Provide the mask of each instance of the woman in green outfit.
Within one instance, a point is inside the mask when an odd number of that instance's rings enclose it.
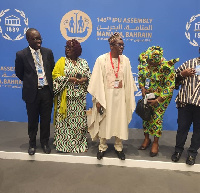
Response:
[[[151,140],[148,135],[155,136],[150,153],[150,156],[153,157],[157,155],[159,147],[158,142],[161,135],[162,131],[163,116],[170,102],[172,97],[175,84],[175,75],[174,64],[180,59],[169,60],[171,61],[166,61],[163,57],[163,50],[159,45],[150,47],[144,52],[139,55],[139,60],[138,71],[139,69],[138,78],[139,86],[141,89],[143,98],[147,93],[154,93],[155,99],[148,100],[148,103],[152,106],[153,110],[153,115],[149,121],[143,121],[144,134],[145,138],[142,144],[139,148],[139,150],[144,150],[151,145]],[[148,81],[148,88],[144,86]]]
[[[70,152],[75,153],[86,152],[88,148],[87,143],[87,128],[86,105],[86,100],[87,88],[91,73],[90,72],[87,61],[78,57],[82,54],[82,49],[80,44],[77,40],[73,39],[66,42],[65,53],[66,57],[62,57],[58,60],[52,73],[53,77],[54,103],[54,123],[55,127],[54,138],[54,145],[56,146],[56,150],[62,152]]]

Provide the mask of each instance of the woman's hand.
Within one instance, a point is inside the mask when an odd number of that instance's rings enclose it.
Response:
[[[148,98],[147,103],[152,106],[157,106],[159,103],[165,101],[160,97],[159,97],[155,99],[149,99]]]
[[[144,87],[141,88],[142,95],[144,98],[147,93],[147,89]]]
[[[88,79],[86,78],[77,79],[76,77],[70,77],[68,81],[73,83],[76,84],[85,84],[83,83],[87,82]]]
[[[77,79],[77,83],[79,84],[83,84],[87,82],[88,79],[86,78],[80,78],[82,79]]]
[[[79,80],[75,77],[70,77],[68,81],[73,83],[76,84],[77,84],[77,80]]]
[[[151,100],[153,99],[149,99],[148,98],[147,103],[152,106],[157,106],[158,105],[158,101],[155,99]]]

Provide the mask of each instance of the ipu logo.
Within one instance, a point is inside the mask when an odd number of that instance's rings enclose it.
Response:
[[[14,40],[19,40],[23,39],[25,34],[28,29],[28,17],[27,19],[24,12],[17,9],[16,9],[13,11],[9,10],[11,9],[5,9],[7,10],[2,10],[0,13],[0,33],[4,39],[9,40],[16,41]]]
[[[200,14],[196,14],[198,15],[195,15],[191,17],[189,22],[187,22],[186,26],[186,30],[185,35],[187,39],[188,39],[190,44],[194,46],[199,46],[200,44]]]
[[[60,26],[60,30],[63,37],[67,40],[76,39],[80,42],[84,42],[91,34],[92,30],[92,22],[89,16],[85,13],[79,10],[72,10],[64,15],[61,21]]]
[[[135,96],[142,96],[142,93],[140,89],[139,88],[138,75],[137,73],[132,73],[133,75],[134,80],[137,88],[138,90],[135,94]],[[148,86],[149,86],[149,85],[148,84]],[[146,86],[145,85],[145,87],[146,87]]]

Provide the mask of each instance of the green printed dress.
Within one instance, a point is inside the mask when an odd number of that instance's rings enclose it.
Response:
[[[173,93],[173,92],[175,85],[175,75],[174,64],[173,60],[167,61],[163,60],[161,64],[155,67],[150,66],[146,63],[144,64],[140,64],[138,67],[139,71],[138,76],[139,87],[145,87],[145,84],[148,82],[149,85],[147,89],[148,93],[154,93],[156,97],[161,97],[165,100],[164,101],[159,103],[158,106],[153,106],[154,113],[150,121],[143,121],[143,124],[144,132],[157,137],[160,137],[162,133],[162,129],[163,117],[166,110],[171,100]]]
[[[57,98],[57,108],[53,111],[57,111],[55,112],[54,123],[55,121],[54,143],[57,151],[66,152],[78,153],[82,152],[86,152],[88,148],[87,143],[87,128],[86,105],[86,100],[87,88],[91,73],[90,72],[87,61],[83,59],[79,58],[77,60],[77,64],[74,66],[73,62],[65,57],[65,61],[64,72],[65,76],[58,76],[53,82],[54,93]],[[88,82],[84,84],[79,85],[78,88],[73,83],[68,81],[69,77],[76,77],[77,72],[83,76],[88,78]],[[62,92],[66,87],[66,91],[67,111],[65,119],[61,113],[60,114]]]

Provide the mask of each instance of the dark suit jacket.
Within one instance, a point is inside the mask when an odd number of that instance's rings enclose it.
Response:
[[[29,47],[26,48],[16,53],[15,68],[15,72],[17,77],[22,81],[23,81],[22,98],[25,102],[30,103],[31,103],[35,100],[37,92],[38,92],[38,78],[34,61]],[[51,50],[46,48],[41,47],[40,51],[42,56],[44,69],[47,81],[51,92],[53,97],[53,86],[52,73],[55,63],[53,54]]]

